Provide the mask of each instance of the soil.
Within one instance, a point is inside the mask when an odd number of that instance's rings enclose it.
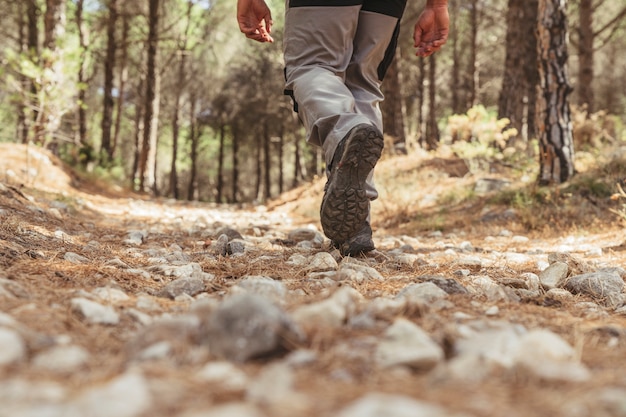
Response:
[[[0,144],[0,272],[0,276],[18,284],[24,292],[0,297],[0,310],[32,331],[34,340],[28,340],[28,359],[0,370],[0,382],[20,377],[30,381],[57,381],[73,392],[109,380],[129,368],[128,354],[142,327],[125,315],[117,326],[89,325],[70,311],[70,298],[103,286],[119,288],[131,297],[118,308],[134,308],[139,296],[157,292],[165,283],[106,267],[106,262],[116,257],[129,264],[137,264],[125,242],[131,230],[150,230],[150,243],[162,247],[177,245],[217,279],[209,294],[221,298],[242,275],[266,275],[283,282],[291,289],[301,289],[304,296],[287,304],[287,311],[324,297],[324,293],[295,268],[238,257],[224,257],[211,262],[197,255],[209,248],[213,237],[203,234],[203,223],[221,223],[249,236],[271,232],[276,235],[311,224],[319,228],[317,213],[323,188],[321,180],[285,194],[264,206],[237,207],[150,199],[118,188],[83,180],[46,152],[18,145]],[[381,337],[381,329],[358,330],[346,326],[336,331],[311,333],[301,347],[317,351],[318,358],[313,365],[296,369],[295,389],[303,398],[301,407],[259,406],[270,416],[327,416],[369,391],[402,394],[474,416],[528,416],[625,415],[626,399],[619,410],[600,409],[592,399],[581,405],[581,400],[607,387],[626,390],[626,317],[604,307],[592,314],[580,307],[580,301],[596,302],[583,294],[561,302],[540,298],[518,302],[498,301],[451,295],[455,308],[432,315],[422,311],[409,311],[404,314],[444,346],[452,336],[447,324],[455,322],[454,311],[484,319],[487,307],[498,306],[497,316],[489,319],[518,323],[529,329],[544,328],[556,333],[573,346],[594,377],[584,382],[553,382],[505,371],[477,384],[438,379],[428,372],[379,370],[365,357],[346,354],[365,339]],[[557,226],[529,229],[518,217],[507,217],[507,208],[479,199],[440,211],[435,196],[458,193],[459,187],[471,187],[477,178],[466,175],[462,162],[449,156],[420,155],[389,157],[380,163],[381,198],[374,204],[372,218],[376,242],[386,249],[392,240],[410,235],[419,241],[414,253],[423,254],[429,262],[410,267],[380,263],[376,269],[387,279],[354,285],[367,298],[394,294],[408,284],[430,275],[454,277],[454,257],[441,250],[441,244],[457,247],[467,241],[478,255],[492,250],[544,254],[567,251],[581,262],[626,268],[626,237],[621,220],[603,208],[589,204],[585,215],[596,216],[568,222],[565,230]],[[142,372],[152,383],[154,404],[147,416],[181,415],[184,410],[235,401],[246,401],[246,392],[222,391],[219,386],[199,383],[191,376],[199,367],[181,347],[180,358],[141,365]],[[38,340],[40,335],[66,335],[92,354],[82,371],[62,376],[33,367],[30,361],[47,344]],[[477,271],[500,283],[526,272],[540,273],[536,262],[513,263],[503,260]],[[269,359],[237,365],[253,378],[273,362]],[[185,304],[164,298],[157,300],[161,311],[176,314],[185,312]],[[74,252],[90,258],[90,263],[76,264],[63,259],[66,252]],[[294,252],[286,248],[285,260]],[[513,240],[517,234],[529,239]],[[91,240],[98,243],[85,250]]]

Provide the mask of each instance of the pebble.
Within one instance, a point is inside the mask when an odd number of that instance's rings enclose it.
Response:
[[[203,366],[195,375],[198,380],[218,385],[220,389],[228,391],[243,391],[248,385],[249,379],[246,373],[230,362],[222,361],[210,362]]]
[[[326,252],[320,252],[316,254],[310,259],[307,268],[308,271],[313,272],[318,272],[334,270],[338,269],[338,264],[334,257],[330,253]]]
[[[81,346],[73,345],[57,345],[36,355],[33,360],[33,365],[38,368],[47,370],[62,374],[69,374],[78,370],[86,364],[90,358],[89,352]]]
[[[130,371],[100,385],[85,389],[79,396],[67,405],[67,416],[114,417],[139,417],[148,411],[152,404],[152,396],[146,380],[140,372]]]
[[[264,276],[244,276],[231,290],[231,294],[239,290],[240,291],[247,292],[261,296],[275,303],[282,304],[287,300],[285,300],[287,293],[287,287],[280,281]]]
[[[404,318],[397,318],[392,325],[388,327],[383,336],[376,349],[375,358],[378,365],[384,368],[399,366],[406,366],[414,369],[423,370],[427,370],[432,368],[444,359],[444,353],[442,348],[430,338],[430,336],[414,323]]]
[[[113,307],[105,306],[90,300],[83,298],[73,298],[71,301],[71,308],[73,312],[82,318],[87,322],[92,324],[115,325],[119,323],[119,314],[115,311]]]
[[[444,409],[435,405],[416,400],[410,397],[393,394],[372,392],[367,394],[354,401],[334,415],[333,417],[414,417],[418,416],[437,417],[451,417],[453,416]]]
[[[66,252],[64,255],[64,259],[69,262],[76,264],[86,264],[90,262],[91,261],[87,258],[83,256],[73,252]]]
[[[157,293],[158,296],[166,298],[175,299],[180,296],[185,295],[192,297],[206,290],[206,286],[204,280],[197,276],[186,276],[188,277],[179,278],[166,285],[162,290]]]
[[[233,295],[227,298],[207,317],[202,317],[203,323],[200,329],[199,340],[209,347],[210,353],[218,357],[238,362],[242,362],[275,352],[280,349],[290,347],[285,345],[285,341],[296,341],[301,338],[299,330],[283,310],[263,297],[247,293]]]
[[[421,283],[417,283],[411,284],[404,288],[398,293],[397,298],[401,298],[406,300],[410,304],[419,306],[428,304],[441,299],[448,297],[448,293],[440,288],[435,284],[431,282],[423,282]]]
[[[26,355],[26,345],[20,334],[14,330],[0,327],[0,366],[4,366],[14,364],[24,359]]]
[[[586,294],[599,301],[607,307],[616,308],[623,304],[624,298],[622,292],[624,288],[624,281],[618,273],[612,271],[606,272],[599,272],[589,273],[570,277],[565,284],[565,288],[575,294]]]
[[[545,290],[549,290],[553,288],[556,288],[561,286],[569,271],[569,266],[565,263],[556,261],[542,271],[538,275],[541,285]]]

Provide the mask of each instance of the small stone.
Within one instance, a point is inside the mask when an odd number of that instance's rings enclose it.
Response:
[[[424,370],[432,368],[444,359],[444,354],[443,349],[436,343],[418,326],[406,319],[402,318],[398,318],[394,322],[385,332],[381,341],[377,347],[375,357],[378,364],[384,368],[398,366],[407,366],[416,369]]]
[[[338,264],[331,254],[327,252],[320,252],[315,254],[308,265],[307,270],[313,272],[318,272],[334,270],[338,269]]]
[[[71,345],[67,346],[59,345],[51,348],[38,354],[33,360],[33,365],[38,368],[44,369],[61,374],[68,374],[76,371],[86,364],[90,358],[89,352],[85,349],[76,345]]]
[[[244,276],[233,288],[233,290],[238,290],[247,292],[261,296],[279,304],[284,303],[287,292],[286,286],[281,282],[265,276]]]
[[[118,289],[107,287],[101,287],[95,289],[92,293],[98,298],[103,301],[110,303],[118,303],[127,301],[131,298],[123,291]]]
[[[228,253],[228,247],[229,239],[226,234],[221,234],[217,239],[211,243],[210,251],[213,255],[225,257]]]
[[[192,297],[197,294],[206,290],[206,286],[203,279],[196,276],[190,276],[177,279],[166,285],[158,294],[160,296],[166,298],[175,299],[182,295],[186,295]]]
[[[113,416],[120,417],[138,417],[144,415],[152,405],[152,399],[148,385],[144,377],[139,373],[132,371],[126,373],[100,386],[90,387],[80,394],[73,402],[69,404],[69,409],[67,415],[74,416],[107,417]]]
[[[569,269],[568,265],[562,262],[553,262],[549,267],[544,270],[540,272],[539,277],[540,282],[543,288],[547,290],[554,288],[560,287],[563,281],[567,276]]]
[[[148,232],[146,231],[130,231],[128,234],[128,238],[123,242],[129,245],[138,246],[144,243],[148,236]]]
[[[565,284],[565,288],[576,294],[582,293],[590,296],[599,301],[607,307],[616,308],[622,304],[624,300],[622,293],[624,286],[624,282],[620,275],[614,272],[594,272],[570,277]]]
[[[201,381],[218,384],[220,388],[229,391],[243,391],[249,383],[249,379],[246,373],[233,364],[225,361],[223,362],[212,362],[208,363],[196,373],[196,377]]]
[[[350,280],[359,283],[374,281],[383,281],[384,279],[382,275],[375,269],[368,266],[351,263],[342,263],[341,266],[337,272],[337,281]]]
[[[498,306],[491,306],[485,311],[485,315],[488,316],[495,316],[499,314],[499,310]]]
[[[19,333],[13,330],[5,328],[0,328],[0,366],[10,365],[21,361],[26,355],[26,345]]]
[[[227,243],[227,254],[230,255],[240,255],[245,253],[246,247],[245,242],[242,240],[233,240]]]
[[[515,364],[529,371],[536,376],[546,380],[559,381],[579,382],[588,380],[591,375],[587,368],[578,361],[576,351],[566,342],[559,336],[548,330],[539,329],[532,330],[522,336],[513,357]]]
[[[564,289],[560,288],[553,288],[546,292],[545,297],[548,299],[550,299],[561,302],[574,299],[573,298],[573,294],[570,292]]]
[[[419,277],[425,280],[425,282],[431,282],[444,291],[448,294],[469,294],[468,290],[456,280],[447,278],[439,277]],[[466,271],[469,276],[469,271],[465,270]]]
[[[401,290],[396,297],[405,299],[410,304],[421,305],[425,305],[441,299],[448,297],[447,293],[432,282],[424,282],[422,283],[417,283],[411,284]]]
[[[437,417],[452,417],[452,415],[440,407],[416,400],[412,398],[395,394],[379,393],[373,392],[366,395],[354,401],[334,415],[333,417],[414,417],[418,416]]]
[[[309,241],[313,241],[321,237],[319,232],[313,229],[309,228],[299,228],[289,232],[287,238],[292,241],[296,242]]]
[[[263,417],[267,416],[253,406],[245,403],[231,403],[229,404],[225,404],[212,407],[210,409],[204,410],[187,412],[181,417]]]
[[[91,261],[87,258],[83,256],[73,252],[66,252],[64,255],[64,259],[69,262],[76,264],[85,264],[90,262]]]
[[[83,298],[73,298],[71,301],[71,310],[89,323],[94,324],[115,325],[119,323],[119,315],[111,306],[104,306],[93,301]]]
[[[275,352],[280,349],[287,349],[291,347],[285,342],[300,340],[301,336],[297,328],[283,310],[263,297],[247,293],[232,295],[222,302],[209,317],[204,318],[200,330],[199,340],[204,344],[208,345],[211,353],[219,357],[235,361],[242,362]]]

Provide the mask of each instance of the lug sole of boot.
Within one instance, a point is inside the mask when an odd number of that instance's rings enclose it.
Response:
[[[336,242],[343,243],[357,233],[366,221],[369,214],[369,200],[366,194],[366,182],[369,174],[373,169],[380,158],[384,145],[384,141],[380,132],[374,127],[370,125],[361,125],[354,128],[348,135],[340,160],[332,169],[320,210],[320,218],[323,229],[327,237]]]

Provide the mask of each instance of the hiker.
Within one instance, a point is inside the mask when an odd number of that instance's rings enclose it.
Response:
[[[373,170],[381,155],[383,147],[382,118],[379,104],[383,99],[380,87],[385,73],[394,56],[399,30],[399,25],[407,0],[287,0],[285,13],[284,50],[286,88],[285,93],[293,98],[294,108],[306,129],[307,141],[322,147],[325,156],[327,181],[320,211],[320,221],[324,232],[343,256],[355,256],[374,250],[370,220],[370,202],[378,197],[373,181]],[[447,39],[449,24],[447,0],[427,0],[427,4],[416,22],[414,32],[414,44],[417,56],[426,57],[440,49]],[[238,0],[237,18],[241,32],[249,38],[259,42],[273,42],[271,12],[264,0]]]

